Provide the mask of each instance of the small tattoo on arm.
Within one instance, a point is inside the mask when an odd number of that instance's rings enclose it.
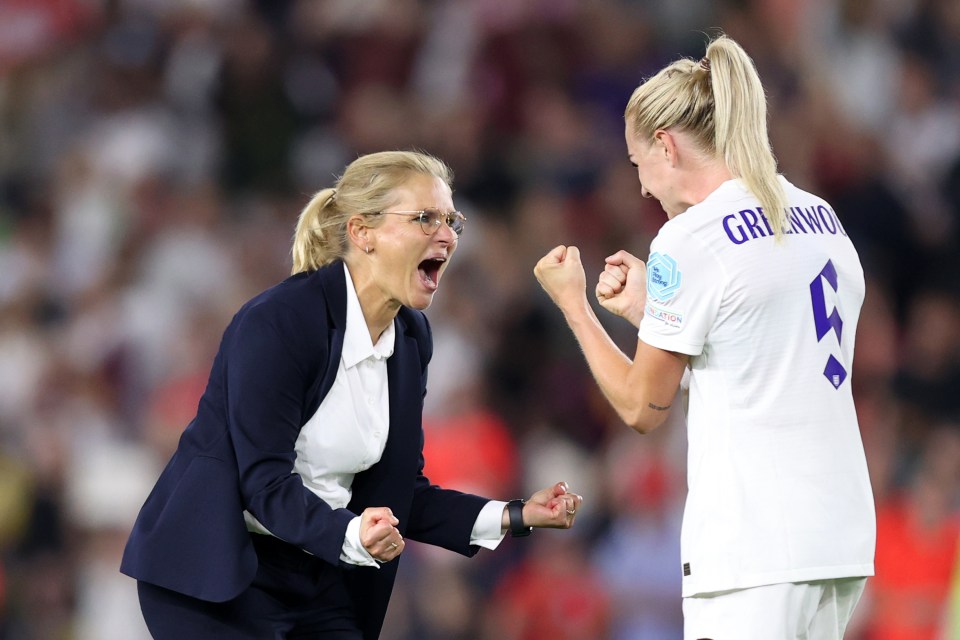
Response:
[[[654,410],[659,411],[665,411],[671,408],[672,405],[660,406],[653,403],[648,403],[648,407]]]

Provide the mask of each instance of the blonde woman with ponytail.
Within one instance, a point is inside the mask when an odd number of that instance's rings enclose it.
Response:
[[[153,638],[176,640],[315,637],[331,640],[373,640],[379,636],[401,554],[409,540],[440,546],[468,556],[497,547],[506,532],[524,537],[535,527],[570,528],[582,499],[561,481],[526,500],[497,501],[434,486],[423,474],[422,406],[432,349],[431,332],[425,315],[465,228],[465,217],[453,207],[450,170],[438,159],[419,152],[384,152],[362,156],[348,166],[334,187],[318,191],[301,212],[292,243],[293,275],[243,305],[227,328],[196,415],[138,517],[125,549],[121,571],[137,579],[142,613]]]
[[[558,246],[541,259],[534,270],[538,280],[564,314],[604,395],[626,424],[644,434],[662,425],[675,399],[685,397],[688,438],[688,490],[677,570],[681,576],[686,640],[733,638],[739,640],[840,639],[874,567],[875,521],[873,498],[851,390],[853,348],[865,282],[858,256],[833,208],[821,198],[798,188],[779,175],[768,138],[765,94],[752,60],[736,42],[722,35],[709,43],[702,60],[678,59],[638,86],[625,107],[625,137],[628,156],[639,176],[642,195],[659,200],[667,218],[653,242],[646,263],[623,248],[607,258],[594,290],[598,305],[636,325],[639,339],[632,359],[619,350],[600,324],[586,296],[586,279],[577,246]]]

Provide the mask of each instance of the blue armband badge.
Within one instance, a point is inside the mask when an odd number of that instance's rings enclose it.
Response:
[[[647,296],[651,299],[662,302],[670,300],[680,288],[682,276],[676,261],[668,255],[655,252],[650,255],[647,265]]]

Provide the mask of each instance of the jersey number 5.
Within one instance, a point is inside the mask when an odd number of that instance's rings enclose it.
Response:
[[[842,333],[843,323],[838,308],[834,307],[831,313],[827,315],[827,301],[824,280],[831,287],[834,292],[838,292],[838,276],[832,261],[828,260],[825,266],[810,284],[810,289],[813,315],[818,343],[832,330],[835,334],[839,348]],[[847,372],[839,360],[832,353],[828,359],[823,374],[832,385],[838,389],[847,377]]]

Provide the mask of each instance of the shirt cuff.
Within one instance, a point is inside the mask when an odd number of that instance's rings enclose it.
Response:
[[[360,516],[355,516],[348,524],[340,555],[340,560],[351,565],[364,566],[379,567],[378,563],[363,546],[360,541]]]
[[[505,536],[506,530],[502,528],[502,515],[507,502],[492,500],[481,509],[471,533],[470,544],[475,545],[491,550],[496,549]]]

